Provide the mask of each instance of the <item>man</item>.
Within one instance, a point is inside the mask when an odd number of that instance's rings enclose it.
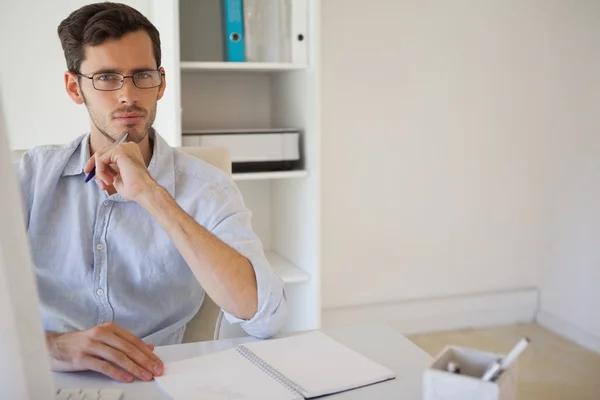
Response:
[[[251,214],[245,207],[239,191],[224,173],[199,160],[171,148],[152,128],[158,100],[162,97],[166,86],[158,31],[141,13],[124,4],[98,3],[75,10],[59,25],[58,30],[68,69],[64,76],[66,91],[75,104],[84,104],[89,112],[91,131],[65,146],[42,146],[27,152],[19,162],[19,174],[25,205],[27,226],[38,282],[42,313],[53,369],[63,371],[94,370],[126,383],[136,378],[147,381],[163,373],[163,364],[153,352],[153,346],[180,342],[187,322],[197,313],[206,293],[223,309],[228,321],[240,324],[247,333],[264,339],[279,331],[285,321],[287,309],[283,283],[267,263],[261,243],[251,227]],[[85,183],[85,176],[95,168],[95,180]],[[116,143],[126,132],[127,140],[122,144]]]

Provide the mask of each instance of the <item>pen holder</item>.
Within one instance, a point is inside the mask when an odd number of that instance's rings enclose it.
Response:
[[[516,399],[517,377],[516,362],[503,371],[496,381],[483,381],[481,378],[489,366],[503,356],[472,349],[453,346],[447,346],[438,356],[429,368],[425,370],[423,377],[423,400],[512,400]],[[447,367],[450,362],[455,363],[460,369],[459,373],[448,372]]]

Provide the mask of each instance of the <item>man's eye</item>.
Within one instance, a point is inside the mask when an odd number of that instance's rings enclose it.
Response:
[[[136,78],[141,79],[148,79],[152,76],[151,75],[150,73],[141,73],[137,74]]]
[[[103,81],[108,81],[117,79],[115,75],[101,75],[97,77],[98,80]]]

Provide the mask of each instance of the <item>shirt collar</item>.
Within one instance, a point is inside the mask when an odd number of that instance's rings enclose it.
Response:
[[[149,174],[158,184],[166,189],[173,198],[175,190],[174,151],[162,137],[152,128],[149,134],[151,140],[153,140],[153,154],[148,167]],[[90,133],[73,141],[73,147],[77,146],[74,152],[70,157],[66,164],[61,176],[74,176],[84,174],[83,169],[90,157],[90,150],[89,143]],[[122,199],[117,193],[115,197]]]
[[[76,139],[70,146],[75,149],[68,160],[61,174],[62,177],[67,176],[74,176],[78,175],[83,174],[83,168],[90,156],[89,145],[89,139],[90,133]]]

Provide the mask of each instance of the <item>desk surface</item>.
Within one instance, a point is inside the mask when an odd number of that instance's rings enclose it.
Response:
[[[387,325],[374,325],[372,326],[348,326],[322,329],[322,331],[340,342],[391,369],[397,374],[396,379],[349,391],[324,397],[328,399],[343,400],[374,399],[421,399],[422,373],[432,363],[432,357]],[[54,371],[53,375],[56,386],[62,388],[70,388],[74,387],[91,388],[118,387],[125,392],[124,400],[168,400],[172,398],[161,390],[156,382],[144,382],[138,381],[128,384],[117,382],[94,372],[63,373]],[[242,343],[257,340],[250,337],[158,347],[154,351],[165,363],[208,354],[234,347]]]

